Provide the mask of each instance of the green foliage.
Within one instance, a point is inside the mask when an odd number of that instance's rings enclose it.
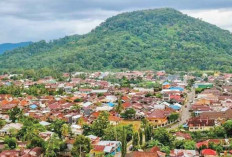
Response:
[[[22,116],[22,110],[17,107],[14,107],[14,108],[8,111],[10,121],[11,120],[14,124],[16,121],[17,120]]]
[[[44,149],[45,149],[45,142],[41,137],[35,136],[31,139],[30,138],[30,143],[28,144],[28,148],[40,147]]]
[[[133,125],[119,126],[113,126],[109,125],[105,130],[104,128],[104,134],[102,138],[105,140],[113,140],[111,141],[117,140],[122,141],[123,139],[122,140],[123,129],[125,129],[127,136],[126,134],[127,138],[127,140],[126,138],[127,142],[128,142],[132,140],[133,132]]]
[[[135,150],[137,150],[139,145],[139,136],[138,132],[135,132],[133,135],[133,139],[132,143],[134,151]]]
[[[142,69],[161,70],[159,69],[172,70],[217,70],[231,72],[232,58],[231,59],[232,49],[232,37],[229,31],[223,30],[215,26],[202,21],[202,20],[193,18],[173,9],[165,9],[137,11],[121,14],[108,19],[98,27],[90,33],[82,36],[77,35],[67,37],[49,42],[42,41],[31,44],[26,47],[13,50],[0,55],[0,69],[2,72],[9,71],[21,71],[31,69],[44,69],[48,69],[56,71],[62,71],[95,70]],[[28,78],[34,75],[33,70],[27,74]]]
[[[15,149],[17,146],[17,139],[13,137],[14,138],[6,137],[4,140],[4,142],[7,146],[9,149]]]
[[[204,92],[204,88],[196,88],[195,90],[196,94],[198,94],[202,92],[203,90]]]
[[[157,140],[150,140],[147,145],[147,148],[151,148],[155,146],[161,146],[162,144]]]
[[[160,148],[162,149],[160,150],[168,155],[170,154],[170,147],[168,146],[163,146]]]
[[[104,134],[104,129],[106,129],[109,125],[110,123],[108,119],[109,117],[109,113],[107,112],[101,112],[99,116],[93,123],[91,126],[91,131],[97,136],[102,137]]]
[[[6,121],[5,120],[0,119],[0,127],[1,129],[4,125],[5,127]]]
[[[150,139],[151,141],[152,135],[152,126],[148,124],[149,125],[146,125],[144,130],[145,140],[147,143]]]
[[[208,134],[209,138],[225,138],[226,132],[224,128],[225,127],[219,126],[218,126],[214,127],[214,128],[209,130]]]
[[[57,134],[53,134],[51,138],[50,138],[46,144],[45,155],[45,157],[54,157],[58,156],[58,152],[62,151],[63,150],[64,142],[59,138]]]
[[[139,131],[139,143],[141,147],[143,144],[143,132],[140,128]]]
[[[179,118],[179,114],[177,113],[172,113],[168,118],[168,120],[169,122],[177,120]]]
[[[174,140],[173,134],[172,136],[166,129],[162,128],[157,128],[159,129],[155,129],[153,135],[153,139],[155,139],[159,141],[161,143],[166,146],[170,146],[171,147]]]
[[[61,138],[62,134],[62,126],[66,123],[62,120],[58,119],[54,121],[53,121],[49,127],[50,130],[54,132]]]
[[[189,141],[185,141],[183,147],[184,145],[184,149],[193,150],[195,150],[196,146],[196,142],[191,140]]]
[[[210,142],[209,144],[209,148],[217,151],[217,152],[219,155],[222,151],[223,153],[223,146],[219,144],[217,144]]]
[[[229,120],[227,121],[223,124],[223,126],[228,136],[231,137],[232,135],[232,120]]]
[[[135,117],[136,111],[132,108],[127,109],[124,113],[121,113],[121,116],[126,119],[133,119]]]
[[[121,156],[124,157],[126,156],[127,148],[127,133],[125,128],[123,126],[123,131],[121,137],[122,135],[122,143]]]
[[[84,155],[85,156],[84,154],[89,153],[91,149],[91,143],[90,139],[82,135],[78,135],[80,136],[77,136],[73,145],[73,147],[71,153],[73,157],[79,157]]]

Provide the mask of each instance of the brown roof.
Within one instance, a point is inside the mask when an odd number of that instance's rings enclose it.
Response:
[[[189,126],[191,127],[192,126],[214,126],[215,124],[215,123],[214,119],[203,118],[199,117],[194,117],[190,119],[189,118],[188,125]]]
[[[147,118],[149,119],[150,118],[166,118],[165,111],[163,110],[155,110],[152,112],[147,114]]]
[[[200,114],[200,117],[203,118],[216,119],[221,118],[226,120],[231,119],[232,119],[232,109],[229,109],[223,112],[204,112]]]

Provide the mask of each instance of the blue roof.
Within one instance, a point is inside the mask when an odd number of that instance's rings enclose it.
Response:
[[[37,105],[35,104],[33,104],[31,105],[30,106],[31,109],[36,109],[37,107]]]
[[[169,85],[171,83],[167,82],[164,82],[163,85]]]
[[[177,110],[181,109],[181,107],[174,105],[170,105],[169,107],[175,110]]]
[[[171,87],[168,89],[172,90],[176,90],[183,91],[184,89],[185,88],[177,87]]]
[[[106,103],[111,107],[114,107],[115,105],[113,103],[109,102],[110,103]]]
[[[188,125],[187,124],[183,124],[184,129],[185,128],[188,128]]]

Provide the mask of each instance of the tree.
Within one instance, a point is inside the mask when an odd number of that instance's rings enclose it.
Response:
[[[79,112],[81,108],[80,105],[76,104],[71,107],[71,109],[75,111]]]
[[[232,120],[227,120],[229,121],[226,121],[223,125],[224,128],[227,134],[227,135],[231,137],[232,135]]]
[[[113,126],[109,125],[105,130],[104,128],[104,136],[103,134],[102,139],[107,140],[111,140],[122,141],[123,129],[127,130],[126,131],[127,137],[127,140],[126,138],[127,142],[132,140],[133,132],[133,125],[129,125],[121,126],[122,125],[117,126]]]
[[[0,119],[0,127],[1,129],[4,125],[5,127],[6,121],[5,120]]]
[[[61,128],[61,133],[63,137],[65,137],[69,136],[69,135],[71,131],[70,126],[67,124],[63,124]]]
[[[149,123],[145,128],[144,132],[145,136],[145,141],[147,142],[151,140],[152,136],[152,127]]]
[[[175,140],[174,143],[174,147],[177,149],[184,149],[184,145],[185,141],[183,140]]]
[[[34,123],[36,124],[26,125],[24,124],[21,130],[18,131],[17,136],[20,139],[24,141],[29,141],[33,139],[33,137],[38,136],[39,133],[43,131],[46,131],[45,127],[39,124],[40,123]]]
[[[139,145],[139,137],[138,132],[135,132],[133,135],[133,139],[132,143],[134,151],[135,150],[137,150]]]
[[[9,118],[14,124],[16,121],[17,120],[22,116],[22,110],[20,108],[16,107],[15,107],[8,112],[9,114]]]
[[[82,135],[80,135],[76,137],[73,146],[71,153],[74,157],[78,157],[85,156],[85,154],[89,153],[91,149],[91,143],[90,139]]]
[[[168,132],[165,128],[157,128],[159,129],[155,129],[153,135],[153,139],[156,139],[157,140],[161,143],[166,146],[168,146],[172,145],[173,140],[174,142],[174,137],[169,133]]]
[[[157,140],[150,140],[147,145],[147,148],[151,148],[155,146],[161,146],[162,144]]]
[[[31,139],[29,145],[28,143],[28,148],[40,147],[44,149],[45,147],[45,141],[41,138],[42,137],[36,136]]]
[[[92,132],[97,136],[102,137],[104,134],[104,129],[106,129],[109,125],[110,123],[108,119],[109,117],[109,113],[104,111],[105,112],[101,112],[99,116],[93,123],[91,126]]]
[[[9,149],[15,149],[17,146],[17,139],[13,137],[12,138],[8,137],[7,136],[4,140],[4,142],[7,146]]]
[[[168,117],[168,121],[171,122],[175,121],[179,118],[179,114],[177,113],[170,113],[172,114]]]
[[[62,145],[63,147],[64,143],[62,140],[60,140],[57,134],[53,134],[49,140],[48,141],[46,145],[45,153],[45,157],[54,157],[58,156],[58,152],[62,150]]]
[[[209,130],[208,135],[210,138],[225,138],[226,134],[226,132],[224,128],[225,127],[219,126],[218,126],[214,127],[214,128]]]
[[[161,149],[162,152],[166,153],[166,155],[169,155],[170,153],[170,147],[168,146],[162,146]]]
[[[223,146],[219,144],[216,144],[212,142],[209,143],[209,148],[217,151],[218,155],[219,154],[223,151]]]
[[[123,109],[121,97],[120,99],[119,97],[118,101],[118,105],[116,107],[116,112],[120,114],[121,113]]]
[[[122,112],[121,116],[124,118],[129,119],[135,118],[136,111],[132,108],[127,109],[123,114]]]
[[[52,131],[53,131],[58,134],[58,135],[61,139],[62,134],[62,130],[61,129],[63,125],[64,124],[66,123],[62,120],[58,119],[54,121],[53,121],[51,125],[49,127],[51,128],[48,128]]]
[[[187,141],[185,141],[183,147],[184,145],[184,149],[193,150],[195,150],[196,146],[196,142],[191,140]]]
[[[127,139],[126,141],[127,137],[126,129],[123,127],[122,140],[122,145],[121,156],[124,157],[126,156],[127,148]]]
[[[143,144],[143,132],[140,128],[139,131],[139,143],[141,147]]]

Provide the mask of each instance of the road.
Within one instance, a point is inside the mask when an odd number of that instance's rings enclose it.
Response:
[[[177,123],[176,123],[168,128],[169,129],[175,129],[182,125],[191,117],[191,113],[189,111],[191,107],[191,103],[193,102],[195,95],[195,91],[193,87],[190,92],[187,93],[187,97],[184,105],[182,108],[180,121]],[[188,107],[185,107],[186,106]]]

